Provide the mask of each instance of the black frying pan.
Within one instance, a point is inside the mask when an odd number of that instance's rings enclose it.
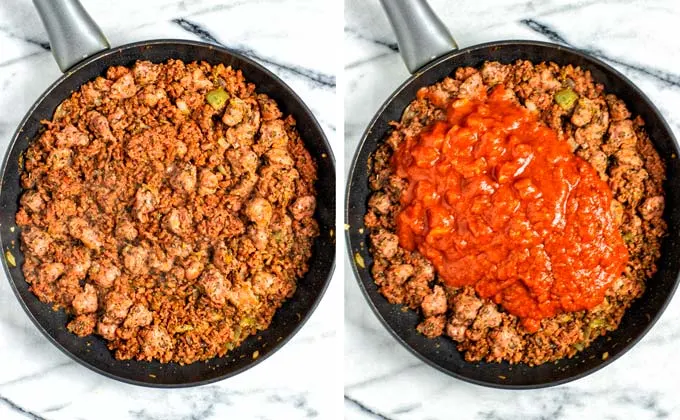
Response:
[[[240,373],[265,359],[285,344],[304,324],[320,301],[330,280],[334,268],[335,242],[333,231],[335,224],[335,174],[333,154],[325,135],[311,112],[298,96],[275,75],[254,61],[221,47],[199,42],[176,40],[157,40],[135,43],[104,50],[71,67],[71,60],[82,58],[83,54],[107,47],[104,37],[75,0],[36,0],[50,16],[41,15],[50,33],[50,38],[57,61],[65,74],[38,99],[23,119],[10,143],[3,162],[0,195],[0,241],[3,252],[10,249],[16,258],[17,267],[9,267],[3,257],[3,266],[14,292],[28,315],[42,333],[57,347],[79,363],[103,375],[133,384],[160,387],[179,387],[206,384]],[[117,361],[100,337],[79,338],[66,330],[67,316],[63,311],[53,311],[50,306],[40,302],[29,290],[21,269],[23,258],[19,248],[19,229],[15,228],[15,215],[21,193],[19,158],[41,129],[40,119],[51,120],[55,107],[83,84],[105,73],[108,67],[116,65],[130,66],[137,60],[148,60],[158,63],[171,58],[187,62],[204,60],[213,64],[223,63],[242,70],[246,79],[256,84],[258,92],[265,93],[278,102],[281,112],[295,116],[300,135],[318,165],[318,179],[316,186],[319,198],[315,216],[319,223],[321,233],[314,244],[309,273],[299,282],[296,294],[277,311],[269,328],[249,338],[240,346],[223,357],[183,366],[175,363],[163,364],[157,362]],[[70,31],[71,41],[59,47],[60,38]],[[252,358],[256,350],[260,357]],[[78,41],[84,41],[77,49]]]
[[[460,379],[486,386],[517,389],[537,388],[561,384],[587,375],[611,363],[637,343],[650,329],[667,306],[677,286],[680,267],[680,243],[677,238],[680,233],[680,166],[678,145],[670,129],[652,102],[630,81],[612,67],[580,51],[549,43],[529,41],[505,41],[488,43],[451,51],[455,44],[443,25],[437,19],[424,1],[414,0],[407,5],[411,10],[403,11],[403,3],[384,0],[383,4],[396,32],[402,54],[413,75],[386,100],[364,132],[350,169],[346,194],[346,224],[350,226],[346,234],[351,263],[360,287],[377,317],[398,341],[420,359],[443,372]],[[607,92],[613,93],[626,102],[631,112],[642,117],[646,123],[645,127],[656,148],[667,165],[666,200],[665,218],[669,233],[663,242],[658,272],[647,283],[647,290],[626,313],[618,329],[598,339],[588,348],[573,358],[534,367],[504,363],[467,363],[456,348],[456,343],[447,337],[429,339],[415,331],[420,317],[413,311],[402,312],[400,305],[390,304],[380,293],[370,274],[372,259],[368,251],[368,232],[362,229],[369,194],[367,168],[367,160],[390,131],[389,121],[399,121],[406,106],[414,99],[419,88],[433,84],[452,74],[461,66],[479,67],[486,60],[510,63],[518,59],[525,59],[534,62],[552,61],[560,65],[572,64],[590,70],[594,79],[605,86]],[[357,267],[354,256],[358,252],[364,259],[366,268]],[[414,16],[418,17],[414,22],[408,19]],[[610,356],[603,360],[605,351]],[[431,62],[433,56],[441,56]],[[448,48],[449,52],[441,55]]]

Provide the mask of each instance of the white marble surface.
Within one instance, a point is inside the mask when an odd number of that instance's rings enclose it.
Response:
[[[680,349],[680,297],[676,297],[653,330],[632,350],[610,366],[586,378],[558,387],[533,391],[502,391],[471,385],[448,377],[421,362],[405,350],[387,333],[364,301],[345,258],[345,415],[347,419],[448,419],[501,420],[548,419],[552,420],[611,419],[680,419],[680,365],[677,354]],[[431,0],[431,4],[447,24],[461,47],[494,40],[511,39],[562,40],[575,47],[588,50],[604,58],[629,77],[655,102],[679,137],[680,130],[680,3],[674,0],[585,1],[469,0]],[[396,50],[396,42],[377,0],[346,0],[345,25],[345,169],[349,166],[356,145],[366,125],[384,99],[409,75]]]
[[[0,281],[0,419],[135,419],[146,420],[195,419],[273,419],[334,418],[341,408],[341,384],[327,379],[340,374],[341,364],[328,364],[328,357],[341,358],[338,329],[342,297],[341,276],[332,283],[319,307],[305,326],[284,348],[256,367],[238,376],[212,385],[182,390],[156,390],[126,385],[96,374],[70,360],[41,336],[20,307],[2,273]],[[113,45],[155,38],[179,38],[194,39],[212,37],[224,45],[247,52],[276,73],[298,92],[319,119],[339,155],[341,142],[336,137],[335,69],[340,66],[337,56],[329,47],[333,38],[340,40],[341,27],[328,9],[342,10],[331,0],[264,0],[252,1],[230,0],[120,0],[114,1],[82,0],[84,5],[100,25]],[[30,0],[1,0],[0,5],[0,150],[3,154],[17,124],[33,102],[60,74],[47,48],[47,38]],[[197,34],[187,31],[191,24],[204,31]]]

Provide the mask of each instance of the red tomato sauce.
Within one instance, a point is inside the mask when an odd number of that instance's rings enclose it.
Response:
[[[612,192],[589,163],[571,152],[567,143],[528,110],[505,98],[504,87],[498,86],[487,97],[477,100],[458,99],[448,104],[447,119],[435,123],[416,137],[408,137],[399,145],[392,162],[397,175],[409,181],[401,199],[402,209],[397,218],[397,231],[401,247],[412,251],[416,249],[433,263],[441,279],[449,286],[473,286],[481,297],[490,298],[510,313],[518,316],[526,329],[532,333],[540,327],[540,320],[560,313],[590,309],[601,303],[608,288],[624,271],[628,258],[628,253],[610,210]]]

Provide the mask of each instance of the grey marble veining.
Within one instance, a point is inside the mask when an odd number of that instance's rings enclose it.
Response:
[[[51,420],[104,419],[170,420],[175,419],[280,419],[333,418],[340,408],[339,387],[328,381],[328,356],[340,357],[337,329],[342,296],[341,279],[332,282],[322,302],[309,321],[286,346],[263,363],[236,377],[208,386],[175,390],[148,389],[119,383],[94,373],[72,361],[53,346],[38,332],[21,308],[2,273],[0,281],[0,419],[47,419]],[[157,38],[199,39],[227,46],[255,59],[277,74],[301,96],[319,120],[338,154],[342,143],[335,138],[336,116],[335,92],[337,59],[329,47],[335,20],[326,12],[333,0],[222,0],[124,0],[114,1],[82,0],[83,4],[102,28],[112,45]],[[4,152],[17,124],[34,101],[61,74],[50,54],[47,38],[30,0],[2,0],[0,4],[0,152]]]
[[[676,297],[652,331],[629,352],[610,366],[583,379],[555,388],[518,392],[483,388],[450,378],[421,362],[398,344],[381,325],[367,305],[345,260],[345,409],[347,419],[410,419],[514,420],[653,419],[680,419],[680,401],[677,397],[680,373],[677,355],[680,348],[680,301]],[[680,3],[672,0],[575,1],[477,0],[430,0],[431,5],[449,27],[458,44],[463,47],[489,41],[508,39],[530,39],[556,42],[584,50],[608,62],[628,77],[652,99],[678,136],[680,129]],[[395,38],[377,0],[346,0],[345,42],[345,171],[349,168],[356,146],[366,125],[387,96],[409,76],[399,56]]]

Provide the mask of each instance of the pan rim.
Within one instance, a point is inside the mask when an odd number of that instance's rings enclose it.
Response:
[[[131,49],[158,46],[181,45],[215,50],[235,57],[262,72],[281,89],[291,96],[303,112],[310,117],[314,130],[320,133],[320,140],[333,171],[333,179],[336,187],[336,162],[333,150],[323,129],[313,112],[294,90],[273,72],[251,58],[223,46],[206,42],[184,39],[162,38],[129,43],[104,50],[81,61],[65,72],[46,89],[33,103],[19,123],[7,146],[0,168],[0,176],[3,181],[10,155],[26,124],[41,103],[52,94],[54,90],[74,74],[93,63],[114,54]],[[211,384],[240,374],[258,365],[276,353],[295,336],[310,319],[323,299],[335,272],[337,253],[337,242],[332,240],[332,255],[325,278],[316,298],[305,315],[287,335],[272,345],[266,354],[252,360],[246,365],[232,371],[206,379],[172,383],[157,383],[133,379],[112,373],[90,363],[70,352],[41,325],[23,299],[11,274],[5,258],[1,258],[4,272],[15,296],[31,321],[48,341],[71,359],[94,372],[111,379],[127,384],[149,388],[169,389],[186,388]],[[0,245],[5,246],[5,242],[1,231],[0,234]],[[4,182],[0,182],[0,195],[4,186]]]
[[[378,109],[366,127],[356,147],[347,175],[345,195],[345,226],[349,226],[350,197],[358,165],[366,162],[359,162],[359,157],[375,125],[387,108],[403,90],[419,77],[430,70],[458,57],[477,50],[496,47],[520,47],[535,46],[565,51],[602,67],[609,73],[623,80],[628,88],[641,98],[659,119],[663,129],[667,134],[676,151],[680,156],[680,147],[669,125],[659,110],[646,94],[627,77],[607,63],[581,50],[555,43],[541,41],[517,39],[486,42],[451,51],[423,66],[410,76],[391,93]],[[680,277],[677,273],[675,282],[656,314],[636,337],[623,344],[620,351],[598,364],[582,372],[560,379],[543,382],[519,385],[487,381],[474,378],[449,370],[426,357],[408,344],[387,321],[373,301],[365,285],[353,256],[354,245],[350,233],[350,229],[345,229],[346,249],[353,275],[364,297],[371,309],[382,325],[399,344],[427,365],[458,380],[485,387],[510,390],[525,390],[546,388],[565,384],[585,377],[602,369],[617,360],[631,349],[645,337],[661,317],[672,300],[680,282]],[[372,280],[370,272],[368,277]]]

